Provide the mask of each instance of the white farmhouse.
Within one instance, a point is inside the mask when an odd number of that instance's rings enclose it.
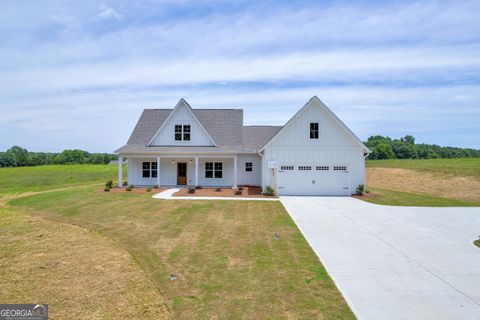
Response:
[[[357,186],[365,183],[365,158],[370,151],[336,115],[315,96],[283,126],[243,126],[243,109],[192,109],[185,100],[181,99],[173,109],[145,109],[126,145],[115,151],[119,156],[119,185],[123,174],[121,164],[126,157],[128,166],[128,184],[140,186],[162,185],[167,186],[229,186],[234,187],[242,185],[272,186],[279,195],[349,195],[355,193]]]

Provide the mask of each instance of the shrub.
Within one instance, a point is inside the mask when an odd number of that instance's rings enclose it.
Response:
[[[189,189],[188,187],[188,193],[190,194],[194,194],[196,190],[194,187],[190,187]]]
[[[238,187],[238,190],[243,190],[243,187]]]
[[[158,185],[154,185],[153,187],[154,189],[158,189],[160,187]]]
[[[216,192],[220,192],[223,190],[220,188],[216,188],[215,192],[216,190]]]
[[[135,188],[135,186],[133,185],[129,185],[127,186],[131,189]]]
[[[122,185],[125,186],[129,185],[128,184],[128,182],[127,181],[123,181]]]
[[[125,190],[128,191],[132,191],[132,190],[131,186],[127,186]]]
[[[108,180],[105,185],[107,187],[110,189],[113,188],[113,181],[112,180]]]
[[[239,189],[237,190],[235,190],[234,194],[237,195],[241,195],[242,193],[243,192]]]
[[[204,187],[200,186],[196,186],[195,189],[202,189]]]
[[[152,190],[152,188],[151,187],[147,187],[146,190],[146,192],[151,192]]]
[[[107,186],[104,187],[104,192],[106,192],[111,191],[109,190],[112,189]]]
[[[272,188],[274,187],[268,186],[265,189],[265,190],[264,194],[268,196],[274,196],[275,194],[275,190]]]
[[[357,187],[356,191],[358,195],[363,195],[365,192],[365,188],[364,184],[359,184]]]

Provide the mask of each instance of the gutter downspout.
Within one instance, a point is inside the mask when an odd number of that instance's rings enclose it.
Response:
[[[266,191],[265,190],[264,179],[264,171],[265,167],[264,162],[264,157],[261,150],[260,151],[259,149],[258,154],[261,158],[262,168],[261,180],[262,192]]]

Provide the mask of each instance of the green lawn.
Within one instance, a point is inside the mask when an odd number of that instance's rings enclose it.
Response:
[[[38,191],[73,186],[83,185],[97,183],[105,183],[108,179],[116,180],[118,167],[114,165],[49,165],[47,166],[9,168],[0,168],[0,194],[7,194]],[[124,168],[124,174],[127,172]]]
[[[403,160],[399,159],[395,160],[370,160],[366,161],[366,167],[372,167],[401,168],[414,170],[425,171],[436,173],[466,176],[480,177],[480,158],[458,158],[456,159],[437,159],[415,160]]]
[[[362,197],[361,199],[368,202],[384,205],[401,206],[417,206],[440,207],[463,207],[480,206],[480,203],[462,201],[453,199],[431,196],[432,195],[419,194],[388,190],[377,188],[369,188],[369,190],[373,195],[369,197]]]
[[[155,282],[165,297],[174,317],[183,319],[350,319],[354,316],[333,282],[296,226],[279,202],[255,201],[166,201],[152,199],[150,194],[112,193],[102,193],[90,188],[69,190],[40,194],[14,200],[10,202],[14,209],[34,216],[79,225],[113,239],[129,252]],[[169,274],[177,274],[177,281],[170,281]],[[276,232],[280,234],[280,240],[273,239]]]

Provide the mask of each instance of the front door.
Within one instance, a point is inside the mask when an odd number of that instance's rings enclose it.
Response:
[[[177,185],[186,185],[187,183],[187,163],[183,163],[179,162],[177,164]]]

